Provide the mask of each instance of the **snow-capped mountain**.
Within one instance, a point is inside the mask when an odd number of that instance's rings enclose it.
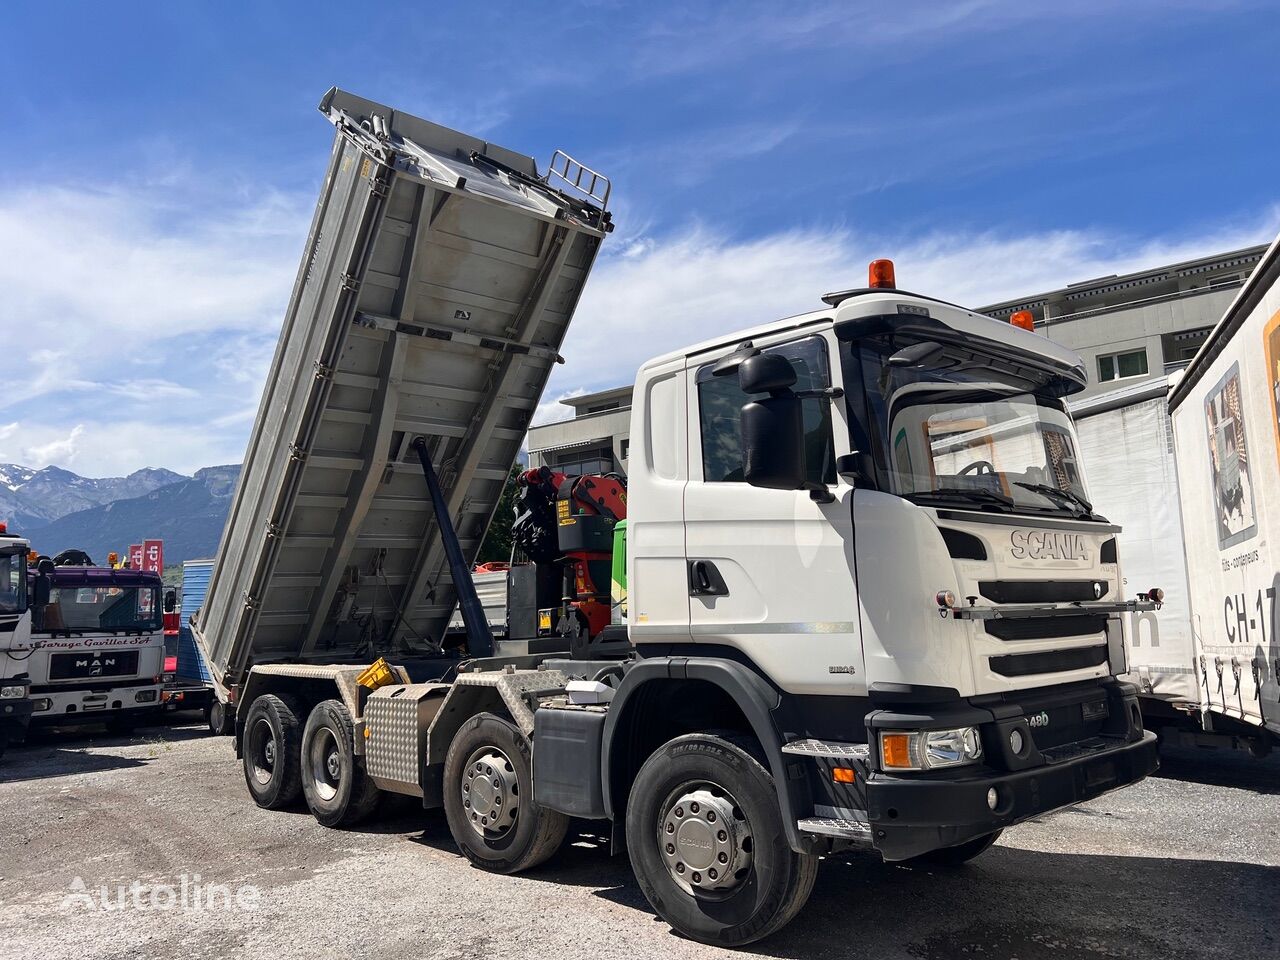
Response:
[[[188,478],[167,469],[144,468],[125,477],[87,478],[55,466],[36,469],[17,464],[0,464],[0,521],[7,521],[13,530],[25,530],[45,525],[66,515],[121,499],[141,496],[159,488]]]

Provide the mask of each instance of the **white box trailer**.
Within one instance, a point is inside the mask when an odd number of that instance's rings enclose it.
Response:
[[[1173,433],[1166,402],[1170,378],[1162,376],[1069,404],[1077,429],[1093,503],[1097,511],[1123,529],[1122,561],[1124,593],[1135,595],[1158,585],[1166,594],[1160,610],[1135,612],[1125,616],[1130,674],[1125,678],[1138,687],[1145,716],[1152,725],[1186,720],[1199,715],[1200,691],[1194,664],[1196,654],[1191,621],[1189,588]]]
[[[1195,640],[1194,667],[1199,683],[1199,706],[1208,724],[1226,734],[1280,736],[1280,641],[1277,637],[1277,593],[1280,589],[1280,285],[1280,239],[1271,246],[1168,396],[1177,456],[1181,515],[1185,536],[1192,630]]]
[[[467,563],[475,556],[534,412],[602,238],[609,230],[608,181],[557,152],[545,177],[528,157],[335,89],[324,96],[319,109],[337,128],[331,159],[204,602],[190,623],[223,701],[232,700],[252,665],[284,661],[329,664],[393,653],[400,658],[435,655],[458,599],[413,442],[424,441]]]

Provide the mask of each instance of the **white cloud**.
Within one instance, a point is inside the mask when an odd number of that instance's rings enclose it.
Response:
[[[6,290],[6,322],[21,326],[22,336],[7,346],[33,367],[24,397],[85,388],[98,383],[127,382],[121,367],[153,366],[166,338],[277,327],[296,266],[301,237],[306,235],[305,207],[301,200],[269,192],[231,206],[213,206],[192,187],[143,185],[137,188],[114,186],[98,190],[65,187],[23,188],[0,192],[0,283]]]
[[[120,475],[143,466],[166,466],[183,472],[240,459],[297,266],[312,199],[269,191],[211,198],[193,176],[90,189],[28,186],[0,191],[0,282],[6,290],[4,352],[7,366],[21,372],[21,389],[0,393],[0,407],[13,422],[0,431],[0,458],[38,467],[53,463],[90,475]]]
[[[21,389],[0,393],[0,462],[65,466],[89,475],[122,475],[144,466],[163,466],[184,472],[241,458],[295,272],[310,199],[267,193],[216,206],[179,183],[162,190],[114,188],[94,191],[63,188],[0,190],[0,283],[7,289],[3,339],[7,367],[21,371]],[[1018,234],[946,232],[908,238],[833,227],[734,239],[703,225],[658,234],[638,215],[639,230],[607,243],[562,351],[569,363],[558,368],[534,419],[541,424],[572,416],[560,401],[583,392],[628,383],[643,360],[679,347],[817,307],[822,292],[862,284],[868,259],[893,256],[902,286],[973,306],[1058,287],[1068,282],[1169,262],[1267,239],[1278,222],[1275,210],[1249,224],[1230,224],[1185,237],[1139,239],[1086,230]]]
[[[84,424],[76,424],[65,437],[22,447],[21,458],[23,465],[40,468],[54,463],[68,467],[76,462],[79,452],[79,443],[85,432]]]
[[[574,409],[562,402],[571,398],[584,395],[587,391],[579,387],[559,393],[552,399],[545,399],[537,405],[532,420],[532,424],[537,425],[560,422],[571,419],[574,414]]]
[[[841,229],[785,232],[745,241],[732,241],[701,227],[661,242],[646,237],[617,256],[602,258],[589,282],[562,351],[567,363],[556,369],[548,391],[562,397],[572,390],[593,390],[631,383],[640,364],[652,357],[757,324],[822,308],[820,296],[829,291],[864,286],[868,261],[887,256],[896,261],[898,282],[903,288],[974,307],[1062,287],[1068,283],[1170,263],[1270,240],[1280,225],[1280,207],[1250,222],[1207,229],[1194,236],[1144,239],[1086,230],[1017,234],[939,232],[916,238],[883,237]]]

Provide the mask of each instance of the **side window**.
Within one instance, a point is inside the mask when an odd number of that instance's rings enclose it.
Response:
[[[716,377],[711,373],[712,363],[698,369],[697,384],[703,468],[703,480],[711,482],[740,482],[744,480],[739,416],[741,408],[752,397],[740,390],[736,376]],[[836,478],[830,400],[820,397],[803,399],[807,477],[812,482],[833,484]],[[830,385],[830,367],[825,340],[819,337],[810,337],[767,349],[763,352],[780,354],[790,361],[797,374],[796,390],[823,389]]]

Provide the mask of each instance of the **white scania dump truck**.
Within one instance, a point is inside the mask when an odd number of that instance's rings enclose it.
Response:
[[[1120,615],[1155,603],[1120,596],[1114,526],[1091,513],[1064,399],[1086,382],[1079,358],[1032,333],[895,287],[880,261],[872,287],[829,295],[820,310],[686,348],[644,364],[634,391],[629,489],[599,491],[626,504],[626,525],[562,498],[529,540],[586,558],[565,581],[564,637],[492,639],[469,570],[608,225],[606,181],[559,153],[545,176],[531,159],[335,90],[320,105],[338,129],[330,168],[204,604],[191,621],[225,706],[234,709],[235,743],[252,799],[270,809],[304,801],[321,823],[338,828],[371,815],[382,792],[411,795],[444,812],[459,850],[480,868],[514,874],[551,858],[574,817],[608,821],[653,908],[680,933],[704,942],[741,946],[783,927],[806,903],[821,855],[862,848],[892,861],[960,863],[983,852],[1005,828],[1143,779],[1157,764],[1125,671]],[[584,637],[571,614],[601,601],[575,592],[594,552],[625,535],[626,625]],[[466,624],[465,647],[448,651],[443,641],[456,604]]]

